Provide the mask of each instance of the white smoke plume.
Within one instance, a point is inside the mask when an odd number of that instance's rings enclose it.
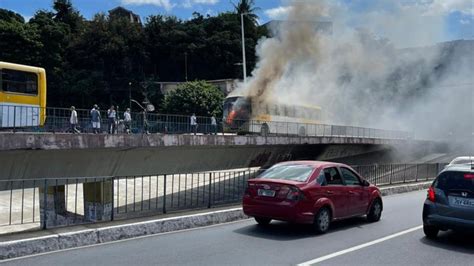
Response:
[[[295,0],[287,2],[289,9],[288,17],[274,29],[274,37],[262,40],[257,47],[258,63],[248,82],[238,93],[254,97],[255,110],[267,102],[301,103],[321,106],[327,123],[409,130],[414,132],[420,137],[441,137],[464,132],[469,136],[474,122],[472,108],[474,83],[472,77],[473,69],[473,41],[434,45],[445,38],[445,26],[443,17],[429,15],[424,6],[414,5],[403,5],[396,1],[382,0],[363,13],[353,12],[348,5],[337,1],[323,1]],[[317,23],[331,20],[332,30],[321,30]]]

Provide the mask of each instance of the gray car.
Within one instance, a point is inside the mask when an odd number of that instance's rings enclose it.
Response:
[[[430,238],[436,238],[440,230],[444,231],[450,229],[462,231],[474,231],[474,168],[471,168],[471,165],[452,165],[444,169],[437,177],[428,191],[427,199],[424,204],[423,213],[423,227],[425,235]]]

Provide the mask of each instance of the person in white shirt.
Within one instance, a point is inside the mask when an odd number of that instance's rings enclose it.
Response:
[[[131,117],[130,108],[127,108],[125,112],[124,113],[124,118],[125,132],[128,134],[130,134],[131,130],[131,121],[132,121]]]
[[[94,135],[100,132],[100,120],[101,120],[99,108],[97,104],[95,104],[91,110],[90,112],[92,125]]]
[[[74,106],[71,106],[71,113],[70,120],[71,130],[73,134],[77,133],[81,133],[80,132],[77,128],[78,120],[77,111],[76,111]]]
[[[108,109],[107,113],[108,117],[108,124],[109,122],[108,128],[109,134],[113,134],[115,133],[116,125],[116,113],[115,108],[113,105]]]
[[[194,113],[193,113],[190,119],[190,121],[191,129],[194,134],[195,135],[196,135],[197,129],[197,119]]]
[[[210,133],[216,135],[217,133],[217,123],[216,119],[214,115],[212,115],[211,120],[211,130],[213,131]]]

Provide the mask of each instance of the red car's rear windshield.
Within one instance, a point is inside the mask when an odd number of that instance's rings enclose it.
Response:
[[[291,165],[277,165],[270,168],[263,172],[258,178],[273,179],[289,180],[294,181],[305,182],[309,177],[313,171],[315,167],[308,165],[295,164]]]

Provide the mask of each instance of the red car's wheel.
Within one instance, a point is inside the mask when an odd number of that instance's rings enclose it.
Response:
[[[367,220],[370,222],[376,222],[380,220],[382,212],[382,204],[380,199],[375,199],[367,215]]]
[[[331,213],[327,207],[323,207],[325,208],[320,209],[316,216],[315,217],[313,225],[317,233],[321,233],[322,234],[327,232],[329,228],[331,221]]]

